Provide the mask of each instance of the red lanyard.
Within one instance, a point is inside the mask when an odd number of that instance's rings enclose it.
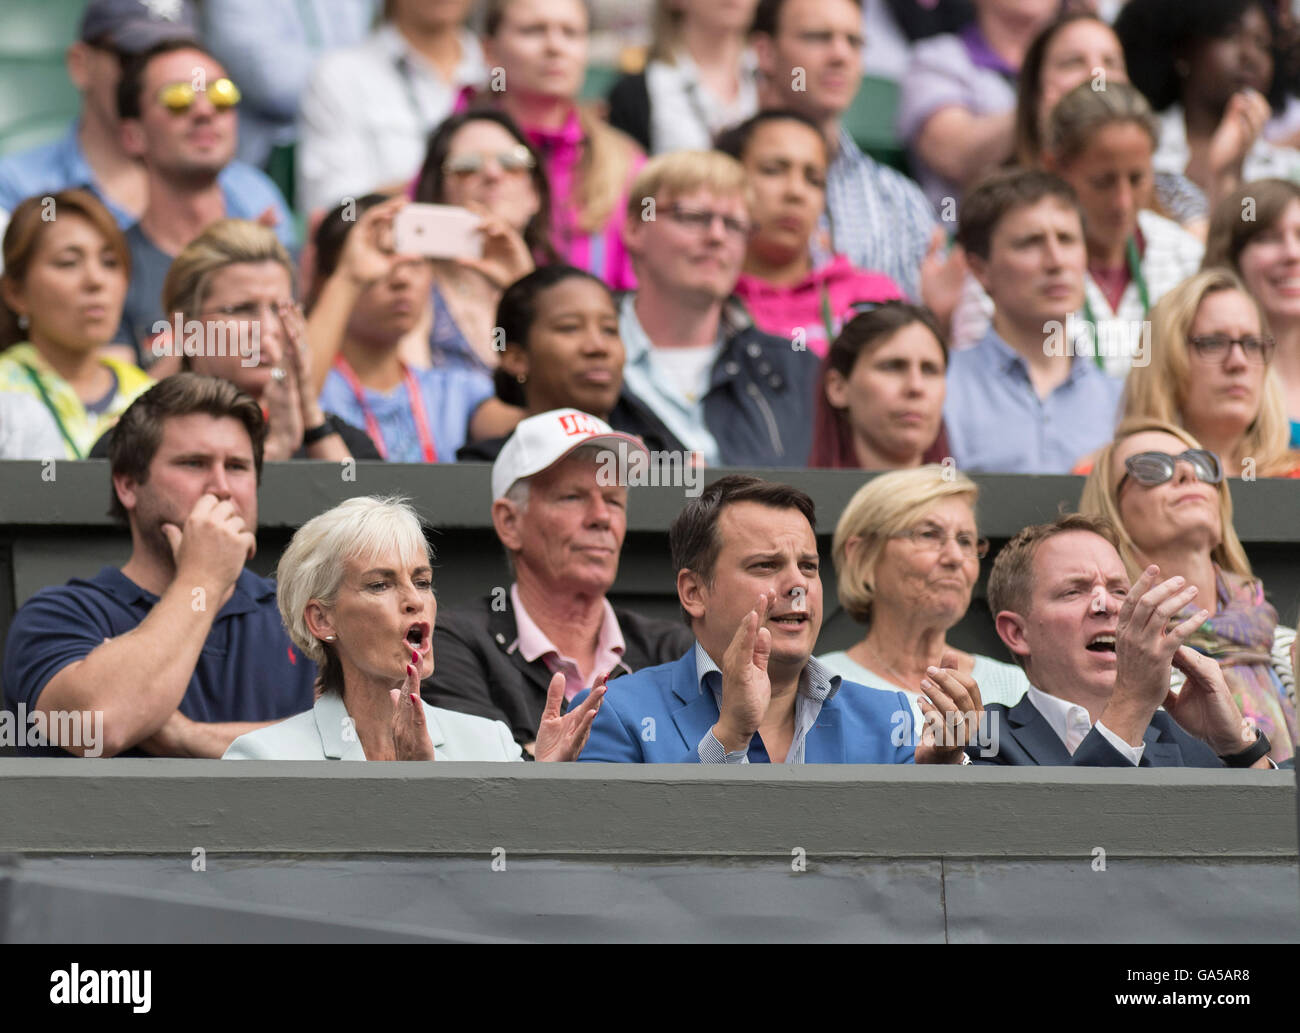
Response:
[[[409,367],[402,363],[404,381],[421,446],[424,462],[438,462],[436,450],[430,430],[423,399],[415,378]],[[335,359],[335,367],[351,389],[364,415],[367,430],[382,458],[388,459],[388,452],[376,419],[364,396],[363,389],[354,372],[341,355]]]

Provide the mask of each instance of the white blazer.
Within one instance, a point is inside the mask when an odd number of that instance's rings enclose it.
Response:
[[[235,738],[222,759],[251,760],[367,760],[363,748],[341,696],[332,692],[320,696],[312,710]],[[421,700],[430,738],[438,761],[520,761],[523,752],[503,722],[433,707]]]

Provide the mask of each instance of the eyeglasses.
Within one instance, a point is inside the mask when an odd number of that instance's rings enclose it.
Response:
[[[518,145],[508,150],[499,152],[469,152],[446,159],[441,167],[444,174],[462,177],[481,172],[489,159],[494,159],[503,172],[512,173],[531,171],[535,166],[535,161],[528,148],[522,145]]]
[[[1129,457],[1125,462],[1126,472],[1115,487],[1117,500],[1129,476],[1146,487],[1154,487],[1169,481],[1175,476],[1177,463],[1182,460],[1189,464],[1200,481],[1215,485],[1222,481],[1224,473],[1220,459],[1215,453],[1202,449],[1190,449],[1176,456],[1168,453],[1156,451],[1141,452]]]
[[[949,540],[955,540],[964,557],[982,559],[988,554],[989,543],[986,538],[973,536],[966,532],[951,533],[932,525],[924,525],[892,534],[890,538],[910,540],[915,547],[923,551],[937,554],[942,552]]]
[[[1225,362],[1234,345],[1240,345],[1247,362],[1259,365],[1266,365],[1271,361],[1276,343],[1273,337],[1265,335],[1252,335],[1239,338],[1231,338],[1225,334],[1213,334],[1189,337],[1188,341],[1197,357],[1206,362],[1213,363]]]
[[[669,207],[669,212],[678,223],[698,232],[707,232],[717,219],[721,219],[726,230],[732,236],[746,239],[753,233],[753,224],[712,210],[689,207],[678,204],[674,204]]]
[[[161,104],[174,114],[182,114],[188,111],[196,101],[198,93],[205,93],[213,107],[220,112],[235,107],[240,101],[242,96],[237,86],[228,78],[222,78],[209,83],[203,90],[196,90],[191,82],[179,82],[168,84],[159,90],[157,96]]]

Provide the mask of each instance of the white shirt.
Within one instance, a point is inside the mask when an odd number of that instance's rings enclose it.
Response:
[[[460,34],[462,57],[450,83],[442,79],[435,68],[412,48],[391,24],[385,23],[361,45],[329,52],[317,61],[301,100],[297,162],[297,207],[306,211],[333,206],[346,196],[356,197],[385,185],[414,177],[424,158],[428,134],[451,112],[460,89],[467,85],[482,85],[488,75],[478,38],[465,29]]]
[[[723,328],[719,327],[719,342],[712,347],[689,348],[659,348],[650,341],[635,312],[635,292],[630,292],[623,298],[620,309],[620,332],[625,348],[624,387],[650,408],[687,449],[701,453],[707,466],[714,466],[720,462],[719,448],[705,421],[703,398],[707,393],[712,367],[720,351]]]
[[[684,49],[675,55],[673,64],[652,60],[646,67],[646,86],[650,104],[650,138],[653,155],[679,150],[708,150],[712,148],[713,138],[719,131],[744,121],[759,109],[756,76],[756,57],[748,47],[742,54],[739,70],[739,88],[736,98],[730,103],[723,102],[700,80],[698,67]]]
[[[16,459],[39,460],[50,458],[60,459],[66,456],[67,448],[52,416],[42,403],[35,398],[18,392],[0,392],[0,459]]]
[[[1094,727],[1086,708],[1043,692],[1031,685],[1027,691],[1027,697],[1062,741],[1071,756]],[[1139,766],[1146,744],[1135,747],[1125,741],[1098,721],[1096,728],[1121,755],[1135,766]]]

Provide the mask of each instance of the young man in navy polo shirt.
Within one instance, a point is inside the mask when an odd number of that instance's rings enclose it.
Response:
[[[44,712],[52,730],[58,714],[81,713],[83,729],[94,712],[102,713],[102,742],[60,745],[75,755],[112,756],[128,751],[157,755],[219,758],[236,736],[311,708],[316,666],[292,646],[277,611],[274,583],[243,568],[256,549],[257,495],[266,430],[258,404],[226,381],[185,372],[166,379],[138,398],[117,423],[110,449],[113,513],[128,522],[132,539],[131,559],[120,569],[106,567],[94,578],[40,591],[19,610],[9,632],[2,669],[6,708],[22,713]],[[60,754],[52,745],[40,752]]]

